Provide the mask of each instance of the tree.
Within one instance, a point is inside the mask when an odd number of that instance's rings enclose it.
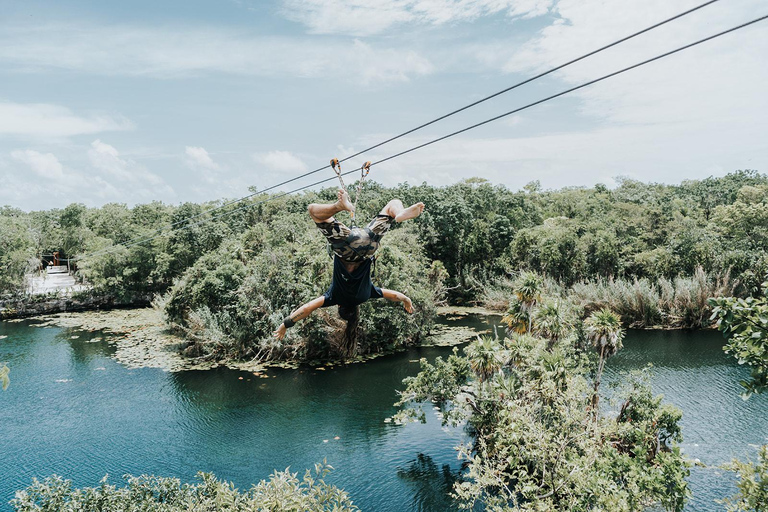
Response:
[[[23,217],[15,215],[11,216],[0,215],[0,295],[8,293],[17,295],[25,292],[25,275],[30,267],[30,260],[34,257],[33,244],[26,221]]]
[[[533,311],[538,302],[541,298],[541,279],[535,272],[524,272],[519,275],[514,284],[514,298],[510,302],[510,306],[507,313],[502,320],[512,332],[520,333],[531,332],[533,319]]]
[[[586,332],[588,338],[597,352],[599,358],[593,386],[592,403],[592,409],[596,419],[598,415],[599,399],[599,389],[605,362],[608,358],[616,353],[622,346],[622,341],[624,334],[619,316],[613,312],[607,309],[603,309],[593,313],[585,320]]]
[[[491,358],[491,342],[473,342],[461,357],[457,350],[446,360],[438,357],[432,365],[422,358],[420,374],[404,380],[405,388],[397,405],[405,407],[395,416],[398,422],[426,419],[419,403],[430,402],[440,408],[444,424],[465,425],[473,441],[459,448],[460,456],[466,463],[462,480],[454,484],[454,495],[462,508],[504,512],[518,511],[583,512],[598,510],[619,510],[639,512],[656,503],[675,512],[683,509],[687,495],[688,466],[676,444],[682,440],[679,424],[681,412],[652,395],[646,379],[632,378],[619,394],[623,401],[622,414],[616,418],[601,417],[594,425],[588,408],[586,367],[570,345],[560,342],[550,347],[550,340],[515,334],[514,339],[504,341],[505,364]]]
[[[572,331],[575,319],[571,310],[570,304],[566,301],[561,299],[547,299],[536,309],[532,316],[534,325],[533,332],[540,337],[550,340],[555,343]]]
[[[717,326],[728,340],[724,350],[736,358],[740,364],[747,364],[751,369],[751,380],[740,382],[745,390],[743,395],[746,399],[752,394],[766,391],[768,387],[768,280],[762,284],[762,296],[742,298],[732,297],[719,297],[709,299],[709,303],[713,308],[711,320],[717,319]]]
[[[480,382],[484,382],[488,380],[495,374],[499,372],[506,363],[506,352],[500,344],[496,340],[489,336],[483,336],[468,345],[465,349],[465,353],[470,363],[471,370],[478,376]]]

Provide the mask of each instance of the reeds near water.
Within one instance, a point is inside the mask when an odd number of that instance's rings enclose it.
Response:
[[[620,315],[625,326],[636,328],[663,327],[674,328],[705,328],[710,326],[711,309],[707,301],[710,297],[733,296],[737,284],[728,273],[720,274],[707,273],[699,266],[692,276],[681,276],[673,279],[661,278],[654,280],[646,279],[600,279],[578,283],[565,290],[552,283],[546,283],[544,293],[548,295],[554,293],[569,300],[584,316],[606,307]],[[500,311],[506,311],[514,284],[508,280],[498,280],[488,286],[481,299],[485,306]]]

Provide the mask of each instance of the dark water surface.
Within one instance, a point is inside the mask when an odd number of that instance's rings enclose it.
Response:
[[[360,364],[324,370],[270,370],[266,380],[245,372],[222,369],[171,374],[154,369],[128,370],[110,359],[112,350],[106,342],[88,342],[99,335],[58,328],[37,328],[25,323],[0,323],[0,361],[11,366],[11,387],[0,395],[0,455],[4,463],[0,476],[0,510],[6,510],[15,490],[28,486],[33,477],[41,478],[57,473],[73,480],[76,486],[95,486],[107,472],[115,484],[123,474],[152,473],[192,481],[197,470],[211,472],[243,489],[277,469],[303,470],[324,459],[336,468],[328,480],[348,491],[363,511],[444,511],[453,509],[445,495],[459,467],[453,447],[463,440],[461,431],[443,429],[431,414],[427,425],[394,426],[383,421],[392,414],[402,379],[419,371],[415,359],[449,353],[449,348],[422,348]],[[748,373],[722,353],[719,333],[630,332],[625,342],[626,348],[607,363],[607,380],[614,379],[618,372],[654,363],[653,389],[684,410],[685,453],[708,464],[719,464],[735,456],[755,455],[753,445],[768,442],[768,396],[742,402],[737,381]],[[695,496],[687,510],[721,510],[712,499],[733,493],[733,479],[718,470],[698,469],[690,479]]]

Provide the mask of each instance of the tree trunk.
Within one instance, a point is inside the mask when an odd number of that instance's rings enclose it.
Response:
[[[602,346],[600,352],[599,359],[599,363],[594,382],[594,391],[592,399],[592,411],[596,422],[599,414],[598,408],[599,406],[599,389],[601,381],[601,377],[604,367],[605,357],[604,359],[605,346]]]

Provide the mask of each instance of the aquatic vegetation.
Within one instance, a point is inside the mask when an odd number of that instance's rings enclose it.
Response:
[[[567,292],[567,299],[586,314],[605,308],[609,308],[621,316],[622,322],[629,327],[638,328],[661,326],[673,328],[704,328],[710,326],[712,308],[708,301],[709,297],[728,296],[733,294],[737,286],[728,273],[721,275],[707,273],[702,267],[698,267],[691,277],[677,277],[671,280],[662,277],[654,281],[646,278],[630,280],[623,279],[607,280],[602,279],[574,284]]]
[[[7,389],[10,384],[10,380],[9,376],[10,370],[4,362],[0,369],[0,384],[2,387],[3,391],[7,390]]]

